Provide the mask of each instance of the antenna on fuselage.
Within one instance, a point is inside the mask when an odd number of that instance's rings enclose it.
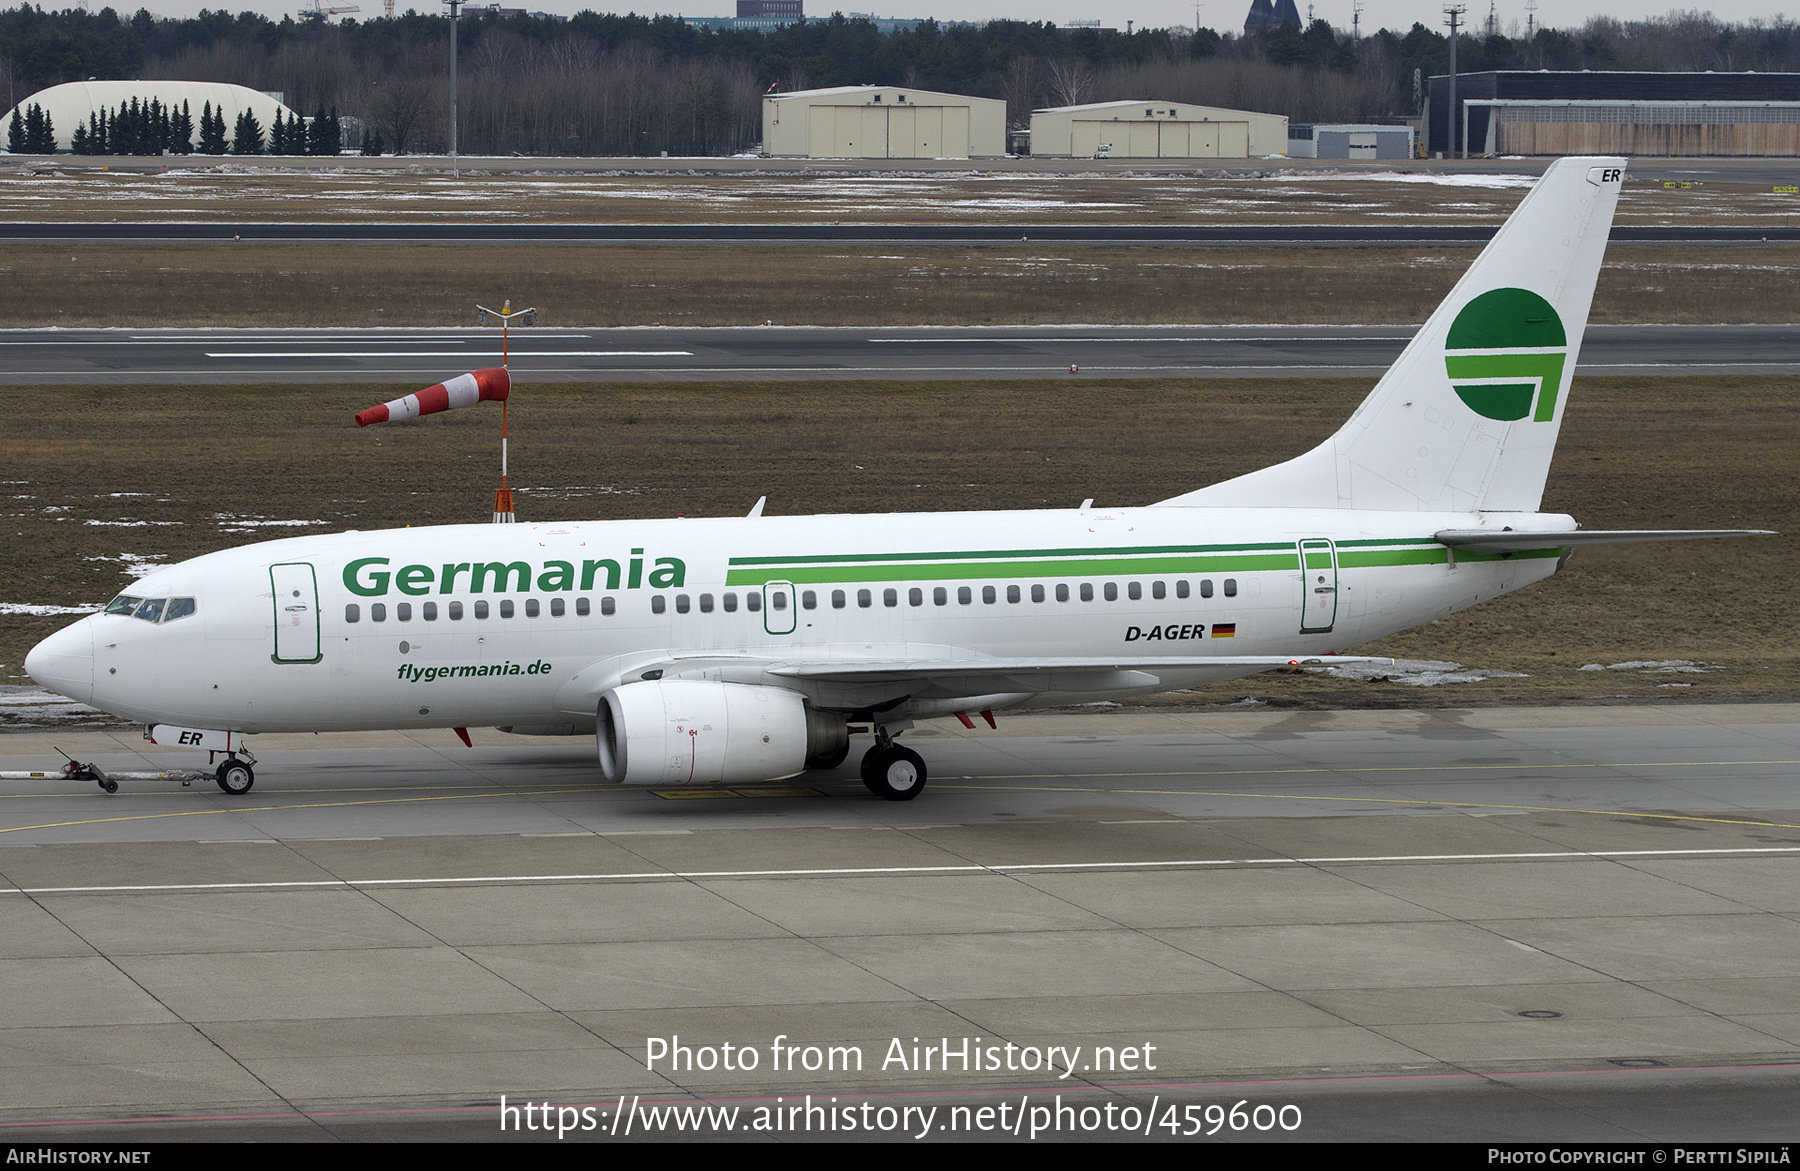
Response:
[[[516,520],[511,492],[508,482],[508,458],[507,407],[506,400],[502,398],[501,483],[497,491],[492,519],[494,523],[512,523]],[[537,323],[538,315],[536,308],[512,311],[510,299],[503,301],[503,310],[497,311],[478,305],[478,326],[486,326],[490,316],[499,317],[503,333],[502,370],[508,370],[510,354],[510,323],[517,317],[522,325],[532,325]]]

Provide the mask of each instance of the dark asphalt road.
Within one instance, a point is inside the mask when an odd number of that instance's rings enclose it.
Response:
[[[871,329],[806,327],[575,329],[525,329],[513,342],[512,367],[519,375],[542,381],[854,379],[994,379],[1079,374],[1095,377],[1375,376],[1396,358],[1413,331],[1406,327],[1284,326],[1039,326],[1019,327]],[[295,381],[433,381],[464,370],[499,364],[499,336],[496,330],[0,330],[0,378],[27,384]],[[1800,325],[1591,326],[1582,349],[1580,370],[1588,374],[1800,373]]]

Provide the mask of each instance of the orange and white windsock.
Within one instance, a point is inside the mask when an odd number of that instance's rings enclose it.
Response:
[[[467,373],[396,400],[364,410],[356,415],[358,426],[364,426],[389,421],[403,421],[421,416],[473,405],[481,401],[502,401],[509,396],[510,382],[507,370],[503,368],[490,368]]]

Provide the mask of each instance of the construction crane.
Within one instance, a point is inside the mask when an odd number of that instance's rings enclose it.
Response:
[[[341,6],[326,6],[322,0],[310,0],[309,4],[303,5],[298,14],[303,18],[312,18],[324,21],[334,16],[355,13],[360,10],[357,5]],[[389,0],[390,16],[392,4]]]

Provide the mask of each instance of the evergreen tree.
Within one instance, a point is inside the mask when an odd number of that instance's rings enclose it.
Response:
[[[325,108],[321,105],[312,119],[307,129],[305,153],[314,157],[336,152],[326,150],[326,138],[328,129]]]
[[[270,129],[268,151],[270,155],[279,156],[291,153],[287,121],[282,110],[278,108]]]
[[[15,107],[8,126],[7,135],[7,151],[15,154],[24,153],[25,136],[23,122],[19,109]]]
[[[262,126],[250,110],[245,110],[239,114],[235,127],[230,153],[241,156],[262,154],[264,150],[264,140]]]
[[[360,152],[363,157],[380,157],[383,153],[383,140],[377,132],[365,132],[363,139]]]
[[[320,153],[331,156],[337,156],[343,151],[343,144],[342,126],[337,109],[334,105],[330,110],[327,119],[327,128],[323,138],[324,147]]]
[[[55,152],[56,148],[54,129],[51,118],[38,104],[34,103],[27,109],[24,124],[24,143],[25,153],[38,154],[50,154]]]
[[[94,153],[91,148],[88,129],[83,126],[78,125],[71,136],[71,153],[75,155],[89,155]]]
[[[210,155],[222,155],[226,152],[225,131],[222,110],[214,113],[209,100],[203,106],[199,152]]]
[[[169,148],[176,154],[185,155],[193,153],[193,124],[188,104],[185,100],[180,110],[171,112]]]

